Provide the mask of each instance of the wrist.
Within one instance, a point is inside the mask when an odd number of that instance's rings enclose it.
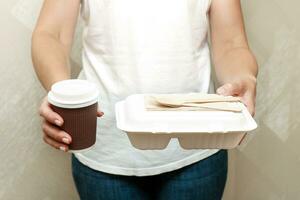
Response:
[[[229,76],[220,81],[220,84],[223,85],[229,83],[233,83],[246,82],[251,83],[256,85],[257,81],[257,77],[251,73],[239,73],[241,74],[236,74],[233,76]]]

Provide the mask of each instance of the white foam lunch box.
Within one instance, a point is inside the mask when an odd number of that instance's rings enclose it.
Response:
[[[145,109],[144,96],[149,94],[136,94],[128,96],[125,100],[120,101],[115,104],[115,110],[117,125],[117,127],[125,132],[128,136],[131,143],[135,148],[145,150],[163,149],[166,148],[171,138],[177,138],[181,147],[185,149],[231,149],[237,147],[242,141],[246,134],[252,134],[248,132],[257,128],[257,125],[245,106],[241,102],[236,102],[242,108],[242,112],[214,111],[149,111]]]

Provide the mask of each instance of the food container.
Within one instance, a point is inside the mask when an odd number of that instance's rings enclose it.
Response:
[[[242,107],[242,112],[214,111],[149,111],[145,108],[144,97],[146,95],[152,95],[150,94],[135,94],[129,96],[124,100],[116,103],[115,107],[117,127],[125,132],[128,136],[131,143],[135,148],[143,150],[149,150],[162,149],[166,148],[171,138],[177,138],[181,147],[185,149],[231,149],[237,147],[241,142],[247,133],[258,126],[244,105],[239,102],[234,102]]]

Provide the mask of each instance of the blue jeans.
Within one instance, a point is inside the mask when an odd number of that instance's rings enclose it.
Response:
[[[227,176],[227,150],[222,150],[217,153],[205,159],[198,162],[174,171],[152,176],[146,176],[142,177],[115,175],[109,174],[94,170],[84,165],[73,155],[72,158],[72,172],[74,181],[81,200],[150,200],[154,199],[161,200],[221,200],[225,185]]]

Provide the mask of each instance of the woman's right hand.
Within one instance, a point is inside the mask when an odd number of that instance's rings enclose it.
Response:
[[[63,124],[64,122],[62,117],[57,113],[53,111],[48,101],[46,96],[42,101],[41,106],[40,104],[39,112],[40,116],[45,119],[42,121],[43,139],[46,143],[55,148],[66,152],[69,148],[68,147],[72,140],[71,136],[60,128]],[[105,114],[102,111],[98,110],[97,113],[97,117],[101,117]]]
[[[68,151],[68,146],[71,142],[72,140],[71,136],[60,128],[63,124],[64,122],[61,116],[52,110],[52,109],[47,99],[47,97],[45,97],[42,101],[42,102],[39,109],[39,113],[40,115],[43,119],[42,125],[43,135],[43,139],[46,143],[55,148],[64,151]]]

